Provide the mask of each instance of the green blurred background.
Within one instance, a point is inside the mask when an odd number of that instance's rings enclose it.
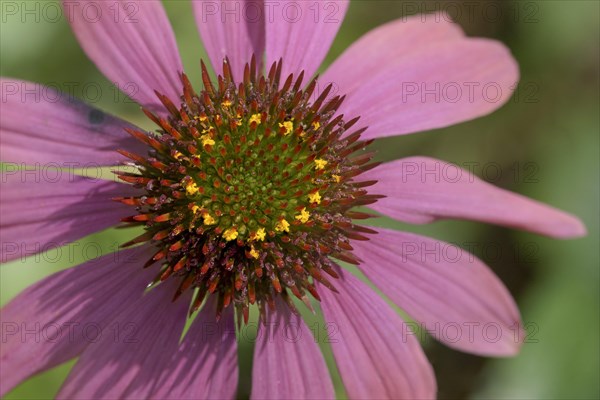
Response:
[[[373,27],[408,13],[448,10],[469,35],[495,38],[505,43],[512,51],[521,67],[521,83],[514,99],[493,115],[446,129],[383,140],[375,144],[381,161],[416,155],[428,155],[461,164],[477,162],[475,173],[499,186],[538,199],[580,216],[590,232],[586,238],[569,241],[556,241],[530,234],[477,223],[450,221],[415,227],[381,219],[375,224],[417,232],[462,245],[476,241],[476,252],[502,279],[518,301],[524,321],[537,327],[531,343],[525,344],[520,355],[509,359],[489,359],[458,353],[428,339],[424,345],[438,377],[440,398],[500,399],[600,399],[599,382],[599,137],[599,1],[551,1],[449,1],[354,1],[324,66],[332,62],[348,45]],[[149,126],[136,106],[117,93],[82,52],[63,17],[56,19],[57,2],[12,1],[21,7],[38,8],[33,14],[2,15],[0,42],[1,75],[73,89],[76,96],[142,126]],[[87,254],[62,252],[1,265],[0,300],[4,305],[25,287],[56,271],[76,264],[84,257],[113,250],[128,232],[109,230],[81,241],[92,244]],[[165,1],[187,71],[195,83],[199,82],[198,59],[205,58],[188,1]],[[50,398],[56,393],[72,362],[28,380],[8,395],[7,399]],[[250,381],[251,345],[241,341],[240,398],[248,397]],[[340,398],[345,395],[329,349],[323,344]]]

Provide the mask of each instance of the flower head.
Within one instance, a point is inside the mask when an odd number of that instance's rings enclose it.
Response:
[[[119,199],[122,203],[135,205],[138,214],[127,221],[134,224],[145,221],[146,238],[150,238],[164,264],[156,282],[175,275],[189,291],[195,288],[217,295],[222,309],[232,304],[247,320],[250,305],[257,303],[261,308],[276,295],[288,290],[306,303],[310,293],[317,294],[313,279],[332,287],[323,273],[336,277],[330,257],[339,257],[356,262],[348,251],[351,237],[359,237],[370,229],[355,227],[348,212],[357,204],[366,205],[380,198],[364,191],[372,182],[357,183],[359,174],[375,166],[368,163],[371,154],[358,158],[354,155],[369,144],[359,140],[362,130],[351,131],[356,119],[347,122],[336,112],[343,100],[339,95],[328,99],[331,85],[312,103],[315,79],[304,86],[302,76],[281,78],[282,63],[273,64],[266,76],[258,76],[254,58],[245,68],[244,82],[234,82],[228,61],[224,63],[219,88],[205,80],[205,90],[196,94],[185,74],[182,78],[184,102],[178,107],[162,96],[165,108],[171,112],[167,119],[146,112],[158,125],[160,135],[150,136],[138,131],[129,132],[148,147],[148,156],[128,155],[138,172],[120,173],[119,178],[144,190],[139,196]],[[324,128],[305,138],[293,134],[292,119],[301,126],[311,126],[317,121],[323,122]],[[354,185],[331,178],[334,170],[339,177],[354,177]],[[255,238],[262,241],[260,260],[254,245]],[[197,214],[198,207],[204,211],[200,218]],[[202,65],[204,77],[209,74]],[[307,225],[310,214],[312,223]]]

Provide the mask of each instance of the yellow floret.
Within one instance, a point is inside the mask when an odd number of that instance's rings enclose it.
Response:
[[[306,212],[306,208],[303,208],[298,215],[295,216],[295,219],[301,221],[299,222],[305,223],[309,220],[310,214],[307,210]]]
[[[315,159],[315,167],[317,170],[321,170],[325,168],[325,166],[329,163],[325,160],[321,159]]]
[[[188,195],[193,195],[197,193],[198,193],[199,190],[197,185],[195,182],[191,181],[186,184],[185,188]]]
[[[259,258],[259,254],[258,251],[255,250],[254,247],[251,247],[251,250],[249,251],[249,255],[254,258],[257,259]]]
[[[317,121],[316,121],[312,123],[312,126],[314,130],[318,130],[320,128],[321,124]]]
[[[229,107],[233,104],[232,103],[231,101],[227,99],[228,100],[226,100],[221,103],[223,107]]]
[[[237,126],[241,126],[242,124],[242,117],[240,113],[237,113],[236,115],[236,119],[233,120],[236,125]]]
[[[285,130],[284,135],[286,136],[290,134],[293,130],[294,126],[292,121],[286,121],[282,123],[279,123],[279,127],[281,128],[285,128]]]
[[[338,183],[341,181],[341,176],[333,174],[332,176],[334,180]]]
[[[207,212],[202,215],[204,225],[212,225],[216,222],[214,218]]]
[[[225,240],[230,241],[234,240],[238,237],[238,233],[236,228],[235,227],[227,229],[223,233],[223,238],[224,236]]]
[[[321,202],[321,197],[319,193],[320,192],[316,192],[308,195],[309,201],[312,203],[320,204]]]
[[[289,232],[289,228],[290,224],[284,219],[282,219],[276,224],[275,229],[278,232]]]
[[[203,135],[202,135],[200,139],[201,139],[202,143],[203,146],[210,145],[212,145],[211,146],[215,144],[215,141],[207,134]]]
[[[257,113],[252,115],[249,120],[249,124],[253,123],[254,121],[256,124],[260,124],[262,120],[262,115]]]
[[[254,238],[257,240],[262,241],[264,240],[266,236],[266,232],[264,228],[259,228],[254,235]]]

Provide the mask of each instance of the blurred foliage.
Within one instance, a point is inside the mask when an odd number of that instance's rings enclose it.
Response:
[[[381,161],[414,155],[428,155],[461,164],[466,162],[497,163],[505,173],[491,183],[537,199],[578,215],[587,225],[590,234],[585,238],[571,241],[556,241],[525,233],[471,222],[447,221],[425,226],[414,227],[383,219],[376,221],[378,225],[409,230],[460,244],[470,241],[493,244],[502,250],[500,257],[480,249],[475,252],[492,267],[516,297],[525,322],[535,323],[539,329],[534,337],[538,342],[526,344],[518,357],[507,359],[488,359],[460,353],[428,340],[425,345],[438,377],[440,398],[599,399],[599,266],[598,262],[599,208],[599,1],[520,1],[441,2],[371,1],[354,1],[325,64],[329,63],[351,43],[370,29],[407,13],[443,9],[453,15],[469,35],[498,39],[509,46],[521,66],[521,84],[514,100],[493,115],[446,129],[382,140],[375,144]],[[89,83],[100,84],[103,95],[95,105],[143,126],[149,126],[138,108],[119,95],[117,102],[110,84],[84,55],[64,19],[54,22],[2,15],[0,38],[1,75],[61,86],[71,82],[79,83],[78,89]],[[10,263],[0,268],[0,299],[3,305],[27,286],[56,271],[77,264],[78,259],[65,256],[66,249],[60,259],[50,255]],[[199,82],[198,59],[206,57],[199,40],[189,4],[185,1],[166,1],[166,7],[174,27],[186,69],[193,81]],[[49,398],[56,393],[73,362],[30,379],[8,395],[7,399]],[[113,229],[84,239],[102,252],[110,251],[130,233]],[[240,397],[249,394],[252,346],[243,341],[240,346]],[[322,343],[340,397],[345,395],[329,349]],[[536,165],[535,180],[523,179],[523,171],[528,162]],[[514,256],[532,243],[535,251],[527,257]],[[464,11],[469,3],[476,9],[471,19]],[[483,10],[502,11],[484,18]],[[322,317],[308,316],[310,324]],[[82,90],[75,90],[77,96],[86,97]]]

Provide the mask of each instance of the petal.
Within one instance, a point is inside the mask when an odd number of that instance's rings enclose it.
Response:
[[[192,2],[198,28],[205,48],[216,71],[220,73],[223,61],[227,57],[231,65],[234,77],[238,81],[242,80],[245,64],[251,62],[251,58],[254,54],[257,60],[262,61],[265,46],[264,5],[262,0],[223,1],[219,3],[207,0]]]
[[[509,50],[501,43],[485,39],[465,39],[461,40],[437,40],[385,62],[379,57],[379,65],[360,80],[360,86],[350,85],[347,89],[339,83],[339,92],[348,96],[339,111],[349,117],[361,116],[361,124],[370,127],[364,135],[366,139],[410,133],[444,127],[476,118],[490,113],[506,103],[511,96],[519,77],[518,67]],[[353,57],[338,68],[354,69],[354,65],[361,65],[367,57],[359,58]],[[394,47],[394,38],[390,36],[386,45]],[[340,74],[339,82],[349,81]],[[337,77],[329,76],[327,78],[337,83]]]
[[[205,399],[209,398],[222,399],[234,399],[237,391],[238,373],[237,348],[233,311],[232,307],[226,308],[218,322],[215,318],[216,302],[211,295],[191,326],[178,350],[165,370],[165,376],[160,380],[160,384],[150,397],[157,399]]]
[[[132,302],[141,297],[146,287],[147,282],[151,280],[155,271],[141,269],[142,264],[153,255],[147,245],[107,255],[90,261],[82,265],[55,274],[29,287],[4,307],[0,314],[0,318],[3,331],[3,341],[0,347],[0,376],[2,382],[0,396],[4,395],[19,383],[33,375],[61,364],[77,356],[91,343],[97,340],[101,332],[110,335],[111,330],[108,324],[125,304]]]
[[[410,223],[428,223],[440,218],[454,218],[476,220],[522,229],[556,238],[569,238],[585,235],[585,227],[576,217],[520,195],[498,188],[481,180],[469,172],[449,163],[425,157],[413,157],[387,163],[365,173],[361,178],[379,180],[372,188],[372,192],[388,196],[369,207],[389,216]]]
[[[63,0],[65,13],[82,48],[99,69],[127,95],[142,105],[156,111],[163,111],[163,106],[159,105],[155,90],[167,96],[173,101],[178,100],[182,90],[179,74],[183,69],[173,32],[161,2],[157,0],[119,0],[107,2],[90,0],[72,2]]]
[[[339,268],[338,272],[342,277],[336,285],[338,294],[322,286],[319,292],[322,300],[321,305],[325,319],[333,327],[330,341],[338,367],[350,399],[434,399],[436,391],[436,385],[434,373],[419,344],[410,329],[394,311],[377,294],[351,274]]]
[[[513,298],[502,283],[487,266],[473,255],[455,245],[412,234],[377,228],[379,234],[367,242],[353,241],[354,252],[362,261],[360,268],[371,281],[397,305],[422,324],[434,337],[451,347],[475,354],[491,356],[508,356],[518,353],[522,340],[520,315]]]
[[[321,77],[321,81],[337,85],[342,94],[352,93],[357,88],[376,71],[382,70],[392,60],[401,59],[411,53],[417,52],[424,47],[436,42],[455,40],[465,38],[459,25],[450,22],[450,17],[444,13],[437,13],[401,18],[380,26],[370,31],[355,42],[340,56],[331,64]]]
[[[180,282],[175,279],[170,279],[134,302],[130,303],[127,308],[110,322],[108,331],[87,347],[70,373],[57,395],[57,399],[101,398],[110,399],[134,399],[147,398],[161,383],[159,378],[163,375],[170,359],[177,349],[186,318],[190,296],[184,296],[173,303],[172,298]]]
[[[111,198],[136,194],[136,190],[132,186],[114,182],[90,179],[72,175],[68,171],[41,169],[34,170],[11,170],[2,174],[2,190],[0,194],[0,223],[2,258],[1,263],[43,252],[66,244],[88,235],[119,224],[121,219],[136,213],[133,208],[111,200]]]
[[[283,59],[282,76],[284,80],[292,73],[296,76],[304,69],[305,77],[312,77],[315,73],[325,57],[342,23],[349,5],[349,0],[317,0],[309,2],[299,2],[291,0],[284,0],[280,2],[265,2],[266,32],[266,67],[270,68],[273,63]]]
[[[125,128],[140,130],[128,123],[105,113],[65,94],[39,84],[7,78],[1,78],[0,83],[2,90],[2,112],[0,116],[0,158],[1,162],[22,163],[29,165],[77,168],[84,168],[116,165],[125,159],[115,150],[123,149],[144,155],[147,151],[144,145],[125,132]]]
[[[322,354],[312,334],[299,315],[292,314],[290,310],[280,298],[276,302],[276,309],[268,312],[266,325],[261,324],[258,331],[253,363],[252,399],[333,399],[335,394],[330,376]]]

